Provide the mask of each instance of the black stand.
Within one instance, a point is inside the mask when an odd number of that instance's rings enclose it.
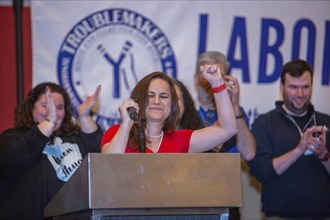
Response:
[[[142,119],[140,119],[138,123],[139,139],[139,145],[140,151],[141,153],[145,153],[146,148],[146,144],[145,133],[144,124]]]
[[[23,68],[23,54],[22,33],[22,12],[23,0],[14,0],[13,3],[15,15],[15,20],[16,40],[16,57],[17,77],[17,98],[18,106],[24,102],[24,89]]]

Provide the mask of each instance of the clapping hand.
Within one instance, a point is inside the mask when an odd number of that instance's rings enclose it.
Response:
[[[326,133],[328,130],[329,129],[325,126],[314,126],[310,128],[302,135],[308,136],[306,137],[308,138],[305,137],[307,141],[307,148],[313,152],[315,156],[321,159],[323,158],[327,151],[326,146]]]
[[[82,117],[89,116],[90,112],[92,108],[95,104],[97,101],[99,94],[101,90],[101,85],[98,85],[97,89],[96,90],[93,95],[87,97],[83,103],[78,107],[78,111],[79,117]]]
[[[240,86],[238,82],[237,78],[234,77],[230,75],[226,75],[224,76],[227,90],[232,103],[235,110],[235,106],[237,108],[239,108],[239,102]]]
[[[46,90],[47,107],[48,113],[46,119],[47,120],[54,123],[55,125],[57,121],[56,107],[52,98],[50,94],[50,90],[48,86],[47,85]]]

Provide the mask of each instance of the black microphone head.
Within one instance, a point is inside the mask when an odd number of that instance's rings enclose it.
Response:
[[[138,121],[138,115],[135,107],[129,107],[127,110],[130,117],[133,121]]]

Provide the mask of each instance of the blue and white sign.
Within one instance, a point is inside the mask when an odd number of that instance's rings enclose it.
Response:
[[[110,125],[119,122],[120,118],[118,107],[121,103],[122,99],[130,96],[131,91],[139,80],[147,73],[155,71],[161,71],[172,77],[176,77],[176,63],[173,50],[167,38],[160,28],[150,20],[142,15],[132,10],[117,8],[99,11],[87,16],[75,24],[65,37],[59,51],[57,62],[57,71],[59,83],[69,92],[73,105],[77,108],[87,96],[91,94],[98,84],[102,84],[101,100],[96,113],[96,121],[105,129]]]
[[[124,98],[128,97],[136,82],[145,75],[155,71],[161,71],[184,82],[196,100],[196,92],[194,86],[195,63],[199,53],[208,50],[217,50],[226,54],[231,65],[229,72],[241,82],[241,104],[249,115],[251,124],[257,115],[274,108],[274,101],[280,99],[280,72],[282,65],[290,60],[298,58],[307,60],[315,69],[312,102],[319,111],[330,114],[330,1],[324,1],[165,1],[31,1],[33,36],[33,85],[45,81],[56,81],[67,89],[76,108],[86,96],[92,94],[98,84],[102,85],[101,95],[95,118],[102,127],[106,128],[119,120],[118,107]]]

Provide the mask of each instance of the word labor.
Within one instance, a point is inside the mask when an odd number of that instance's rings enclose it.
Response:
[[[292,36],[291,57],[292,60],[299,58],[302,49],[306,49],[306,61],[312,66],[314,66],[316,46],[316,44],[323,44],[317,48],[324,51],[317,51],[322,62],[321,63],[321,85],[330,85],[330,21],[325,21],[324,34],[315,32],[318,30],[312,20],[305,19],[301,19],[294,24]],[[281,67],[283,66],[283,57],[281,48],[285,42],[285,31],[287,32],[284,25],[279,19],[261,19],[260,42],[258,74],[258,83],[271,83],[276,81],[280,76]],[[234,17],[232,32],[229,38],[227,58],[231,65],[230,64],[229,74],[231,69],[240,69],[242,72],[242,78],[243,82],[250,83],[250,75],[247,34],[246,21],[246,17]],[[200,15],[199,42],[199,52],[204,52],[206,43],[207,36],[208,15],[205,14]],[[271,69],[268,65],[272,62],[268,62],[270,57],[272,57],[274,67],[272,72],[266,72]],[[324,42],[316,42],[316,33],[324,38]],[[239,52],[241,55],[240,59],[234,59],[235,52]],[[302,39],[306,39],[306,45],[301,45]]]

